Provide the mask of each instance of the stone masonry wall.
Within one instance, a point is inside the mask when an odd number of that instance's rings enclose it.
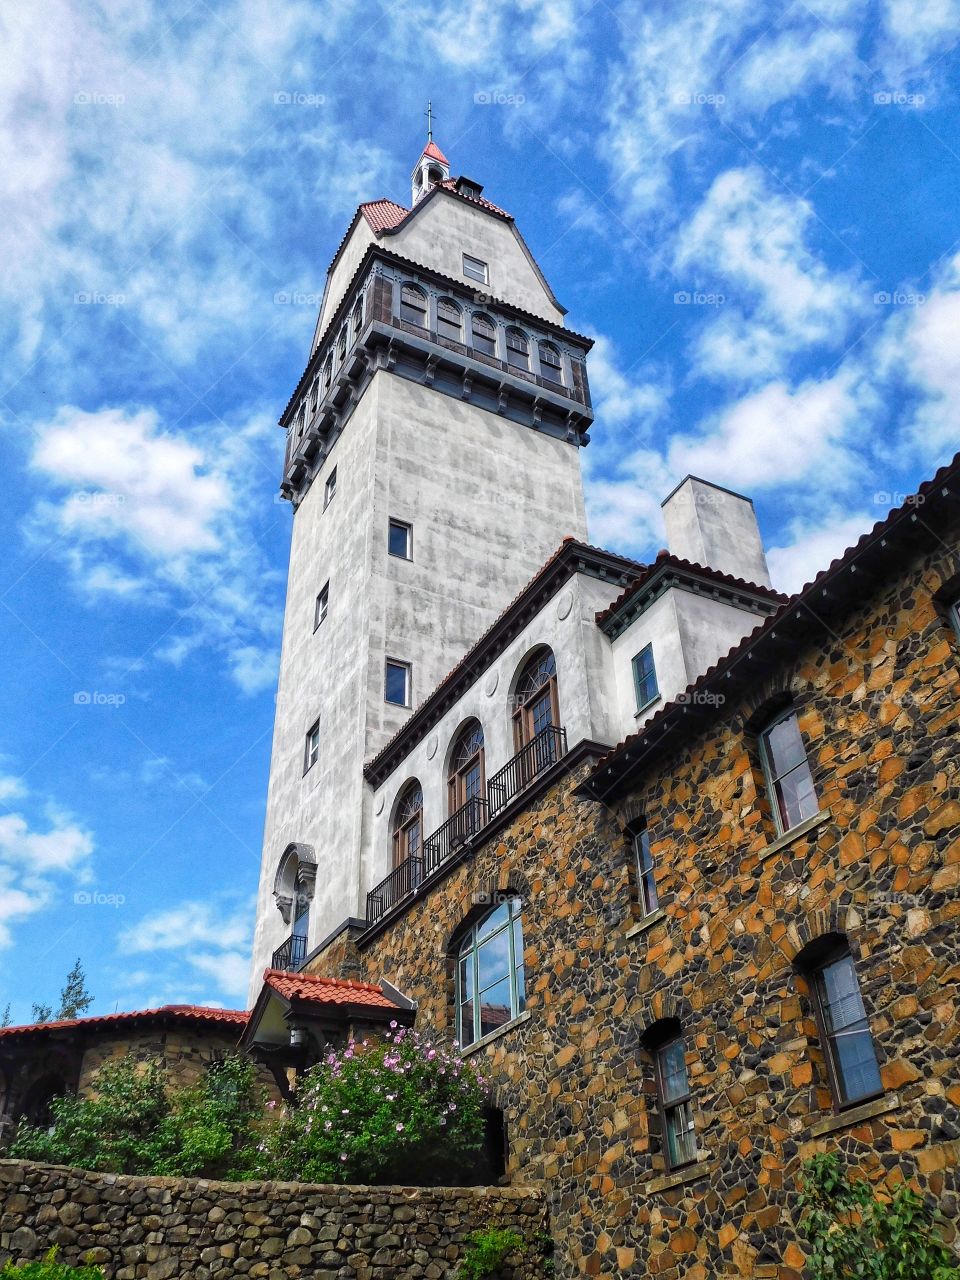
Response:
[[[368,980],[387,979],[418,1003],[417,1024],[454,1036],[453,959],[458,933],[498,891],[518,894],[522,900],[527,1011],[476,1048],[506,1118],[512,1180],[547,1186],[559,1277],[688,1279],[745,1276],[798,1280],[805,1260],[795,1187],[800,1162],[818,1150],[838,1150],[853,1167],[887,1190],[911,1178],[957,1221],[960,1153],[960,793],[957,770],[960,717],[960,641],[935,607],[934,594],[959,568],[956,530],[933,550],[891,567],[888,580],[860,585],[856,602],[793,650],[780,669],[760,672],[749,696],[728,698],[698,735],[663,752],[624,794],[605,805],[575,796],[576,773],[555,785],[356,950]],[[834,931],[847,933],[881,1062],[884,1097],[838,1115],[832,1108],[806,987],[792,962],[807,940]],[[822,809],[820,824],[793,840],[778,842],[748,722],[764,699],[785,690],[794,698]],[[643,1048],[643,1033],[664,1016],[682,1023],[697,1123],[698,1163],[671,1175],[665,1171],[650,1055]],[[662,910],[640,922],[627,824],[641,815],[649,823]]]
[[[56,1244],[60,1261],[78,1263],[86,1259],[103,1267],[108,1280],[206,1280],[210,1277],[246,1276],[274,1280],[443,1280],[454,1277],[470,1232],[491,1227],[513,1228],[531,1243],[543,1226],[543,1200],[535,1191],[491,1188],[424,1189],[320,1186],[278,1183],[230,1183],[183,1179],[130,1177],[0,1160],[0,1261],[34,1259]],[[504,1280],[531,1280],[538,1274],[532,1249],[528,1259],[515,1259]]]

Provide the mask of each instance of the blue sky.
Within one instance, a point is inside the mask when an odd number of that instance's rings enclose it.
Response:
[[[84,4],[10,7],[0,20],[7,62],[0,86],[0,320],[5,358],[0,378],[2,711],[0,717],[0,1006],[29,1021],[31,1000],[55,1001],[66,970],[82,956],[99,1013],[172,1001],[242,1003],[265,797],[290,514],[275,498],[284,441],[275,421],[304,365],[326,267],[358,200],[387,196],[406,203],[428,95],[435,103],[437,139],[452,162],[513,213],[576,328],[597,338],[589,366],[598,419],[584,459],[592,540],[644,558],[663,544],[658,501],[690,470],[754,496],[778,586],[796,588],[957,450],[960,406],[960,169],[955,34],[960,28],[960,0],[825,0],[769,5],[752,0],[633,2],[463,0],[309,3],[300,0]]]

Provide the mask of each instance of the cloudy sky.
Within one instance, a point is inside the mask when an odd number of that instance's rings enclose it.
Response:
[[[796,588],[954,452],[960,433],[960,170],[955,35],[960,29],[960,0],[662,0],[511,0],[171,0],[8,5],[0,20],[4,63],[0,86],[0,314],[4,357],[0,383],[2,710],[0,714],[0,1009],[25,1022],[33,1000],[55,1001],[66,970],[82,955],[100,1013],[175,1000],[242,1004],[267,774],[290,511],[275,500],[284,441],[275,421],[305,362],[325,269],[358,200],[386,196],[406,202],[432,96],[437,138],[452,162],[514,214],[575,327],[597,338],[590,368],[598,420],[584,460],[593,541],[644,558],[662,545],[658,500],[689,470],[754,496],[778,586]]]

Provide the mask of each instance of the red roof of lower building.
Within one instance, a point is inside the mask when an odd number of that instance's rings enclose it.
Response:
[[[312,974],[283,971],[267,968],[264,973],[264,985],[285,999],[320,1006],[341,1005],[363,1005],[387,1009],[400,1009],[398,1005],[387,996],[378,985],[351,980],[330,978]]]
[[[170,1021],[189,1024],[223,1024],[239,1026],[245,1024],[249,1016],[247,1011],[222,1009],[188,1005],[167,1005],[159,1008],[72,1019],[64,1019],[0,1028],[0,1037],[10,1037],[64,1029],[106,1029],[123,1026],[137,1020]]]

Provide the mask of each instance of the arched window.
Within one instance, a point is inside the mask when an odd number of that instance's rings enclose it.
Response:
[[[771,804],[779,833],[783,834],[819,812],[819,804],[803,741],[793,708],[788,706],[767,723],[760,735],[760,748]]]
[[[457,959],[456,991],[457,1035],[461,1047],[466,1047],[520,1015],[525,1006],[525,989],[521,911],[521,901],[511,897],[485,916],[469,930],[460,946]]]
[[[312,384],[310,399],[310,406],[311,414],[315,412],[317,408],[319,395],[319,376],[316,376]]]
[[[323,367],[322,377],[324,393],[328,390],[331,384],[332,376],[332,356],[328,355]]]
[[[409,859],[421,856],[423,837],[423,802],[422,789],[418,781],[412,780],[405,787],[398,801],[395,811],[392,831],[394,867],[397,867]]]
[[[488,316],[482,313],[475,313],[472,318],[471,330],[472,334],[472,347],[477,351],[488,356],[496,356],[496,331],[493,323]]]
[[[274,897],[284,922],[291,926],[290,934],[273,953],[271,967],[282,970],[297,971],[307,957],[311,905],[314,895],[317,867],[316,856],[311,846],[295,843],[288,846],[280,859],[274,883]]]
[[[463,727],[458,735],[451,752],[448,779],[449,810],[452,814],[469,804],[474,810],[479,808],[484,796],[484,736],[482,727],[478,720],[471,720]]]
[[[427,328],[426,295],[417,287],[409,284],[404,284],[401,289],[400,310],[401,320],[415,325],[422,328]]]
[[[529,344],[526,335],[520,330],[516,328],[508,328],[506,334],[507,362],[512,367],[529,371]]]
[[[297,420],[297,437],[300,438],[304,434],[306,415],[306,403],[305,401],[300,404]]]
[[[541,376],[546,380],[559,385],[563,384],[562,359],[559,351],[553,344],[542,341],[539,345],[539,355]]]
[[[338,365],[342,365],[345,359],[347,348],[347,327],[345,324],[338,335],[337,350]]]
[[[352,316],[352,328],[354,341],[358,338],[362,329],[363,319],[363,298],[362,295],[357,299]]]
[[[829,1081],[836,1109],[840,1110],[858,1104],[883,1092],[875,1046],[848,942],[843,935],[833,934],[817,939],[806,947],[795,963],[809,984],[821,1044],[824,1050]]]
[[[515,729],[515,742],[518,749],[544,734],[546,738],[552,737],[548,731],[559,724],[556,666],[554,654],[548,647],[533,654],[522,669],[516,682],[513,700],[513,714]]]
[[[440,336],[450,340],[460,342],[462,338],[462,314],[460,308],[452,299],[442,298],[437,302],[437,331]]]
[[[20,1116],[34,1126],[46,1128],[52,1124],[51,1104],[55,1098],[67,1095],[69,1091],[64,1076],[55,1072],[50,1072],[42,1075],[30,1085],[21,1102],[19,1109]]]

